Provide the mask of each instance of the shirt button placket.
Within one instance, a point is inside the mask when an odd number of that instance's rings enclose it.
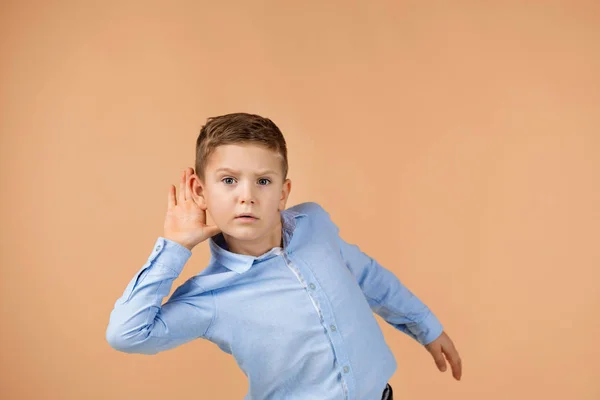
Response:
[[[316,287],[314,283],[313,284],[312,282],[308,284],[308,286],[311,290],[315,290]],[[337,329],[335,325],[331,324],[329,327],[332,332],[335,332]],[[349,373],[349,365],[348,367],[347,365],[343,367],[343,372],[345,373]]]

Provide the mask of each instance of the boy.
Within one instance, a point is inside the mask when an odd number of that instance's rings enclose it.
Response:
[[[442,372],[446,369],[445,354],[451,365],[455,379],[461,379],[461,362],[452,342],[430,310],[405,287],[394,274],[339,236],[339,230],[319,203],[309,202],[285,209],[291,186],[288,171],[286,143],[281,132],[271,120],[253,114],[238,113],[209,118],[197,137],[195,170],[187,168],[181,178],[178,199],[173,185],[169,186],[168,205],[163,237],[159,237],[147,261],[131,280],[111,312],[106,338],[114,349],[130,353],[153,354],[173,348],[197,338],[208,339],[234,358],[248,379],[249,389],[245,399],[354,400],[393,399],[392,389],[388,382],[398,366],[372,313],[377,313],[393,326],[425,346]],[[166,303],[160,305],[189,258],[193,247],[207,239],[212,254],[208,267],[178,287]],[[206,211],[210,212],[216,225],[206,226]]]

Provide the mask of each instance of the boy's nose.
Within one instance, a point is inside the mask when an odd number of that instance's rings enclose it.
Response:
[[[242,203],[254,203],[254,196],[253,191],[251,185],[241,185],[240,190],[241,188],[240,199]]]

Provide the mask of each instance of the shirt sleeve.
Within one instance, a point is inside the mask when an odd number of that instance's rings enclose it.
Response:
[[[395,274],[381,265],[374,259],[363,252],[357,245],[346,242],[339,234],[339,228],[332,222],[328,213],[323,210],[334,229],[335,239],[340,250],[341,255],[348,268],[355,277],[367,300],[372,310],[397,329],[401,331],[424,345],[428,344],[441,335],[443,328],[440,322],[430,309],[401,282]]]
[[[167,302],[161,305],[164,298],[170,291],[174,280],[178,277],[191,254],[190,250],[166,238],[158,237],[152,253],[146,262],[130,281],[121,297],[116,301],[111,312],[105,338],[113,349],[128,353],[153,354],[173,348],[197,338],[205,337],[215,314],[213,294],[202,289],[191,278],[177,288]]]

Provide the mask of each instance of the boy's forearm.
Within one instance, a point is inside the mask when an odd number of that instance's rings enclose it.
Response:
[[[423,345],[429,343],[437,338],[443,330],[443,326],[430,308],[405,286],[395,274],[382,266],[372,258],[369,267],[371,279],[365,281],[363,291],[367,291],[372,298],[369,303],[372,309],[394,327],[416,340]]]
[[[384,267],[361,250],[357,245],[349,243],[338,236],[338,242],[341,254],[348,268],[354,275],[372,310],[383,318],[394,327],[413,338],[422,344],[427,344],[439,336],[444,328],[428,307],[404,285],[394,273]]]
[[[123,294],[115,303],[111,312],[106,334],[106,339],[113,348],[125,352],[154,354],[161,335],[153,330],[163,328],[159,325],[155,325],[155,318],[165,296],[169,294],[174,280],[178,277],[192,252],[163,238],[159,238],[151,255],[145,264],[134,276],[127,286]]]

